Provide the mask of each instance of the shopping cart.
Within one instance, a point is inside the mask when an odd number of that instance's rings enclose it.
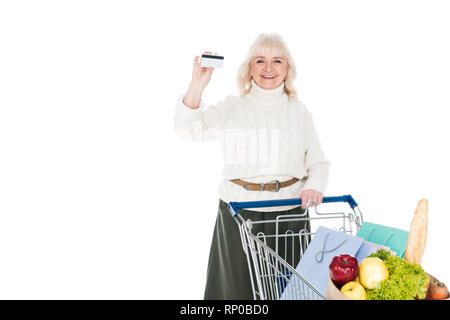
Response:
[[[353,211],[349,212],[337,212],[319,213],[314,202],[307,203],[306,211],[302,214],[277,215],[276,219],[255,221],[243,218],[239,211],[241,209],[250,210],[265,207],[277,207],[301,205],[301,198],[277,200],[242,202],[230,202],[228,208],[239,227],[243,249],[247,258],[254,300],[323,300],[327,298],[295,270],[297,263],[314,235],[314,224],[322,225],[327,222],[327,226],[339,231],[355,235],[363,221],[362,214],[357,204],[351,195],[334,197],[324,197],[322,203],[347,203]],[[281,226],[287,223],[291,224],[297,222],[306,226],[299,230],[287,230]],[[268,234],[261,232],[254,233],[251,229],[261,229],[261,224],[265,224],[264,229],[271,230]],[[312,204],[311,210],[308,205]],[[270,228],[266,227],[271,224]]]

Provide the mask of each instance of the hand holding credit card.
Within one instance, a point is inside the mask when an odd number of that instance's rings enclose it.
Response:
[[[188,90],[182,102],[187,106],[191,108],[197,108],[201,101],[202,93],[210,81],[213,72],[215,67],[221,67],[223,62],[223,55],[220,59],[216,52],[204,51],[201,57],[197,56],[194,57],[192,73],[192,79],[189,86]],[[217,63],[216,59],[217,60],[221,60],[222,62]]]

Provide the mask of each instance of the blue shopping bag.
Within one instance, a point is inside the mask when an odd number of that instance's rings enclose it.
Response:
[[[342,254],[349,254],[355,256],[364,241],[362,238],[353,236],[349,234],[320,226],[317,230],[312,240],[296,268],[296,271],[318,291],[325,297],[329,276],[329,266],[334,256]],[[289,282],[281,298],[282,300],[287,299],[292,296],[297,297],[298,295],[302,299],[309,299],[308,294],[308,289],[305,289],[304,296],[295,294],[297,289],[293,288]]]

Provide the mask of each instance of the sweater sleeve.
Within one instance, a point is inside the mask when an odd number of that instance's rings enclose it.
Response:
[[[328,176],[330,164],[322,150],[318,136],[313,121],[311,114],[305,109],[304,127],[306,143],[305,162],[305,167],[307,171],[307,178],[303,189],[313,189],[318,191],[324,193],[326,187],[328,182]]]
[[[224,128],[226,119],[225,111],[226,107],[231,101],[231,96],[220,102],[205,109],[204,101],[201,101],[199,107],[195,109],[191,109],[183,103],[184,94],[181,94],[178,99],[175,111],[174,122],[174,129],[179,136],[196,141],[209,141],[218,137],[220,133]]]

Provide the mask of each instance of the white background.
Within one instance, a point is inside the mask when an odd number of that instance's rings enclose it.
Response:
[[[450,45],[448,40],[450,7],[447,1],[277,1],[1,1],[0,11],[0,299],[202,299],[210,244],[218,205],[217,191],[221,178],[222,156],[216,142],[198,143],[179,138],[174,132],[172,121],[177,97],[186,91],[190,79],[193,57],[206,49],[225,55],[224,68],[215,71],[203,98],[206,104],[213,104],[230,94],[237,94],[236,72],[250,45],[260,32],[277,32],[285,39],[297,64],[298,77],[295,83],[300,98],[312,113],[325,151],[332,164],[327,195],[352,194],[363,212],[365,220],[408,230],[417,202],[423,198],[429,199],[429,234],[422,266],[430,273],[450,285],[448,243],[449,221],[449,169]]]

